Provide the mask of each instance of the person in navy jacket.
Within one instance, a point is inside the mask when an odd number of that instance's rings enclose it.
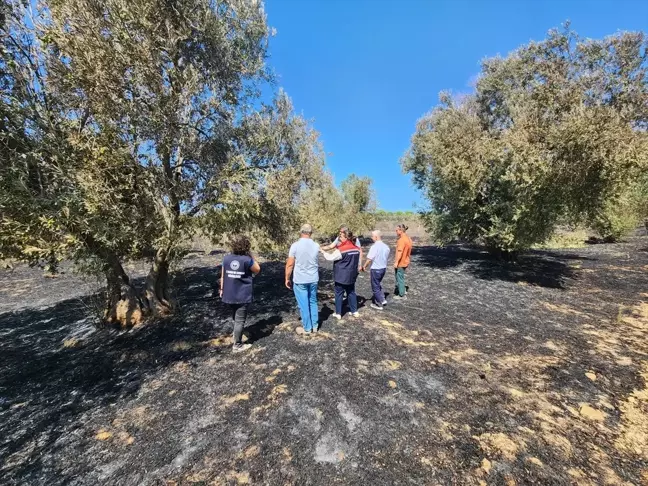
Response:
[[[249,305],[253,300],[253,276],[260,272],[260,265],[252,257],[250,251],[251,246],[248,238],[238,234],[230,241],[231,253],[225,256],[222,265],[220,295],[223,302],[229,305],[234,323],[233,340],[233,352],[240,352],[248,349],[251,345],[242,343],[242,336],[248,312]]]
[[[356,280],[358,276],[360,265],[361,249],[354,244],[353,233],[346,228],[340,232],[340,243],[337,247],[341,255],[341,259],[334,262],[334,270],[335,305],[336,311],[333,315],[336,319],[341,319],[344,294],[346,293],[351,314],[354,317],[358,317],[357,304],[357,298],[355,288]]]

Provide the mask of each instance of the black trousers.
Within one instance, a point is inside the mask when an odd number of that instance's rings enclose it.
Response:
[[[242,337],[245,324],[247,316],[249,304],[229,304],[232,312],[232,318],[234,322],[234,329],[233,334],[234,344],[242,344]]]

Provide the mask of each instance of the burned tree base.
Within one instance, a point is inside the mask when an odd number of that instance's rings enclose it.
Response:
[[[106,308],[103,320],[105,324],[120,327],[136,327],[143,324],[146,318],[150,313],[144,306],[135,289],[129,286],[124,292],[120,292],[119,299],[111,299]]]

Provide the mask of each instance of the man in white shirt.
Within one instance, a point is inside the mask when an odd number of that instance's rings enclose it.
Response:
[[[304,223],[300,232],[300,239],[291,246],[285,269],[285,286],[289,289],[293,289],[300,311],[303,326],[305,333],[318,332],[318,313],[317,290],[319,278],[319,245],[312,240],[312,226]]]
[[[386,272],[387,264],[391,248],[382,241],[382,236],[380,230],[375,230],[371,232],[374,243],[369,250],[366,261],[363,267],[364,272],[370,264],[371,266],[371,282],[373,294],[373,303],[369,306],[377,310],[383,310],[383,306],[387,303],[382,286],[382,281]]]

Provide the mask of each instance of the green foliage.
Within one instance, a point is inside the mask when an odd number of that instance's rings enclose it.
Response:
[[[647,40],[644,34],[624,33],[599,41],[581,40],[567,29],[550,32],[547,40],[522,47],[507,57],[485,60],[474,94],[456,99],[447,94],[441,94],[441,104],[418,122],[411,148],[401,163],[429,200],[432,210],[426,221],[440,239],[480,242],[497,251],[515,252],[545,241],[552,235],[558,221],[565,218],[590,222],[596,220],[627,186],[635,171],[647,164],[648,89],[646,83],[648,69]]]
[[[65,94],[55,89],[48,76],[48,53],[36,30],[26,25],[27,11],[22,9],[20,3],[15,3],[2,34],[3,51],[0,59],[3,75],[1,96],[3,113],[0,140],[3,148],[0,172],[0,254],[34,263],[44,261],[49,268],[65,257],[78,260],[92,256],[140,256],[149,251],[156,222],[153,207],[149,200],[140,197],[138,183],[144,188],[150,185],[143,167],[133,161],[128,145],[111,130],[83,130],[88,120],[69,115],[65,102]],[[32,24],[39,24],[44,19],[30,18]]]
[[[368,177],[359,177],[354,174],[349,175],[341,184],[339,189],[335,186],[332,175],[323,170],[318,175],[301,194],[298,204],[300,220],[312,224],[320,239],[327,239],[336,235],[341,225],[346,225],[357,235],[366,234],[375,225],[375,196],[372,186],[372,180]]]
[[[300,218],[303,222],[308,222],[313,226],[316,236],[321,239],[325,239],[336,233],[342,224],[347,224],[342,221],[345,213],[345,205],[343,195],[335,186],[332,175],[328,172],[322,171],[319,177],[300,194],[299,203],[298,203]]]
[[[591,235],[586,229],[580,228],[557,228],[553,235],[547,240],[541,244],[534,245],[533,248],[546,249],[556,249],[560,248],[564,249],[571,248],[584,248]]]
[[[375,223],[375,213],[377,204],[374,191],[372,187],[372,179],[369,177],[359,177],[354,174],[350,174],[341,184],[341,190],[344,202],[343,215],[343,224],[345,224],[357,235],[365,234],[372,229]]]
[[[210,204],[202,213],[201,224],[214,241],[224,241],[232,232],[244,232],[251,237],[255,248],[266,252],[285,247],[294,236],[301,223],[299,205],[302,195],[307,188],[321,185],[324,172],[324,155],[316,133],[303,118],[294,114],[292,104],[284,93],[280,93],[271,106],[267,106],[252,116],[244,119],[241,132],[242,136],[238,141],[240,165],[236,165],[221,174],[221,195],[217,204]],[[253,165],[247,162],[256,159]]]
[[[592,229],[605,241],[617,241],[628,235],[648,218],[648,173],[637,173],[635,179],[629,181],[627,185],[622,188],[623,192],[606,203],[603,209],[591,222]]]
[[[640,221],[640,219],[635,211],[633,211],[632,203],[625,196],[613,202],[609,202],[603,209],[600,215],[591,222],[592,228],[604,241],[611,242],[617,241],[628,235],[632,231],[636,229]]]
[[[95,165],[103,168],[98,180],[103,180],[108,193],[123,176],[132,178],[134,208],[144,207],[151,209],[144,221],[135,218],[126,223],[126,231],[149,229],[153,232],[147,239],[155,253],[165,260],[180,255],[194,228],[192,217],[208,208],[223,205],[224,194],[243,179],[274,169],[273,161],[263,153],[249,153],[255,135],[248,132],[249,119],[257,116],[251,109],[259,94],[252,87],[266,79],[264,62],[268,33],[263,10],[255,3],[194,0],[174,6],[154,0],[135,2],[111,0],[99,4],[88,0],[52,0],[49,5],[51,17],[39,24],[46,44],[50,85],[64,102],[67,117],[83,121],[78,131],[95,145],[97,136],[106,140],[105,146],[124,148],[120,167],[98,159]],[[109,159],[113,155],[107,151],[103,155]]]
[[[248,232],[259,249],[274,249],[289,242],[304,217],[298,205],[310,191],[326,193],[330,188],[318,135],[301,116],[296,116],[289,98],[280,90],[271,104],[261,103],[261,88],[275,88],[265,63],[269,32],[262,3],[232,0],[192,0],[172,3],[156,0],[128,1],[54,0],[38,2],[37,8],[18,0],[1,4],[0,90],[0,258],[9,257],[55,265],[63,256],[75,259],[81,268],[105,273],[114,305],[124,294],[122,286],[130,283],[121,263],[127,259],[149,257],[153,260],[146,283],[145,302],[168,303],[169,265],[181,255],[196,230],[218,241],[235,232]],[[352,215],[365,225],[374,202],[369,180],[355,178],[347,184],[337,216]]]

